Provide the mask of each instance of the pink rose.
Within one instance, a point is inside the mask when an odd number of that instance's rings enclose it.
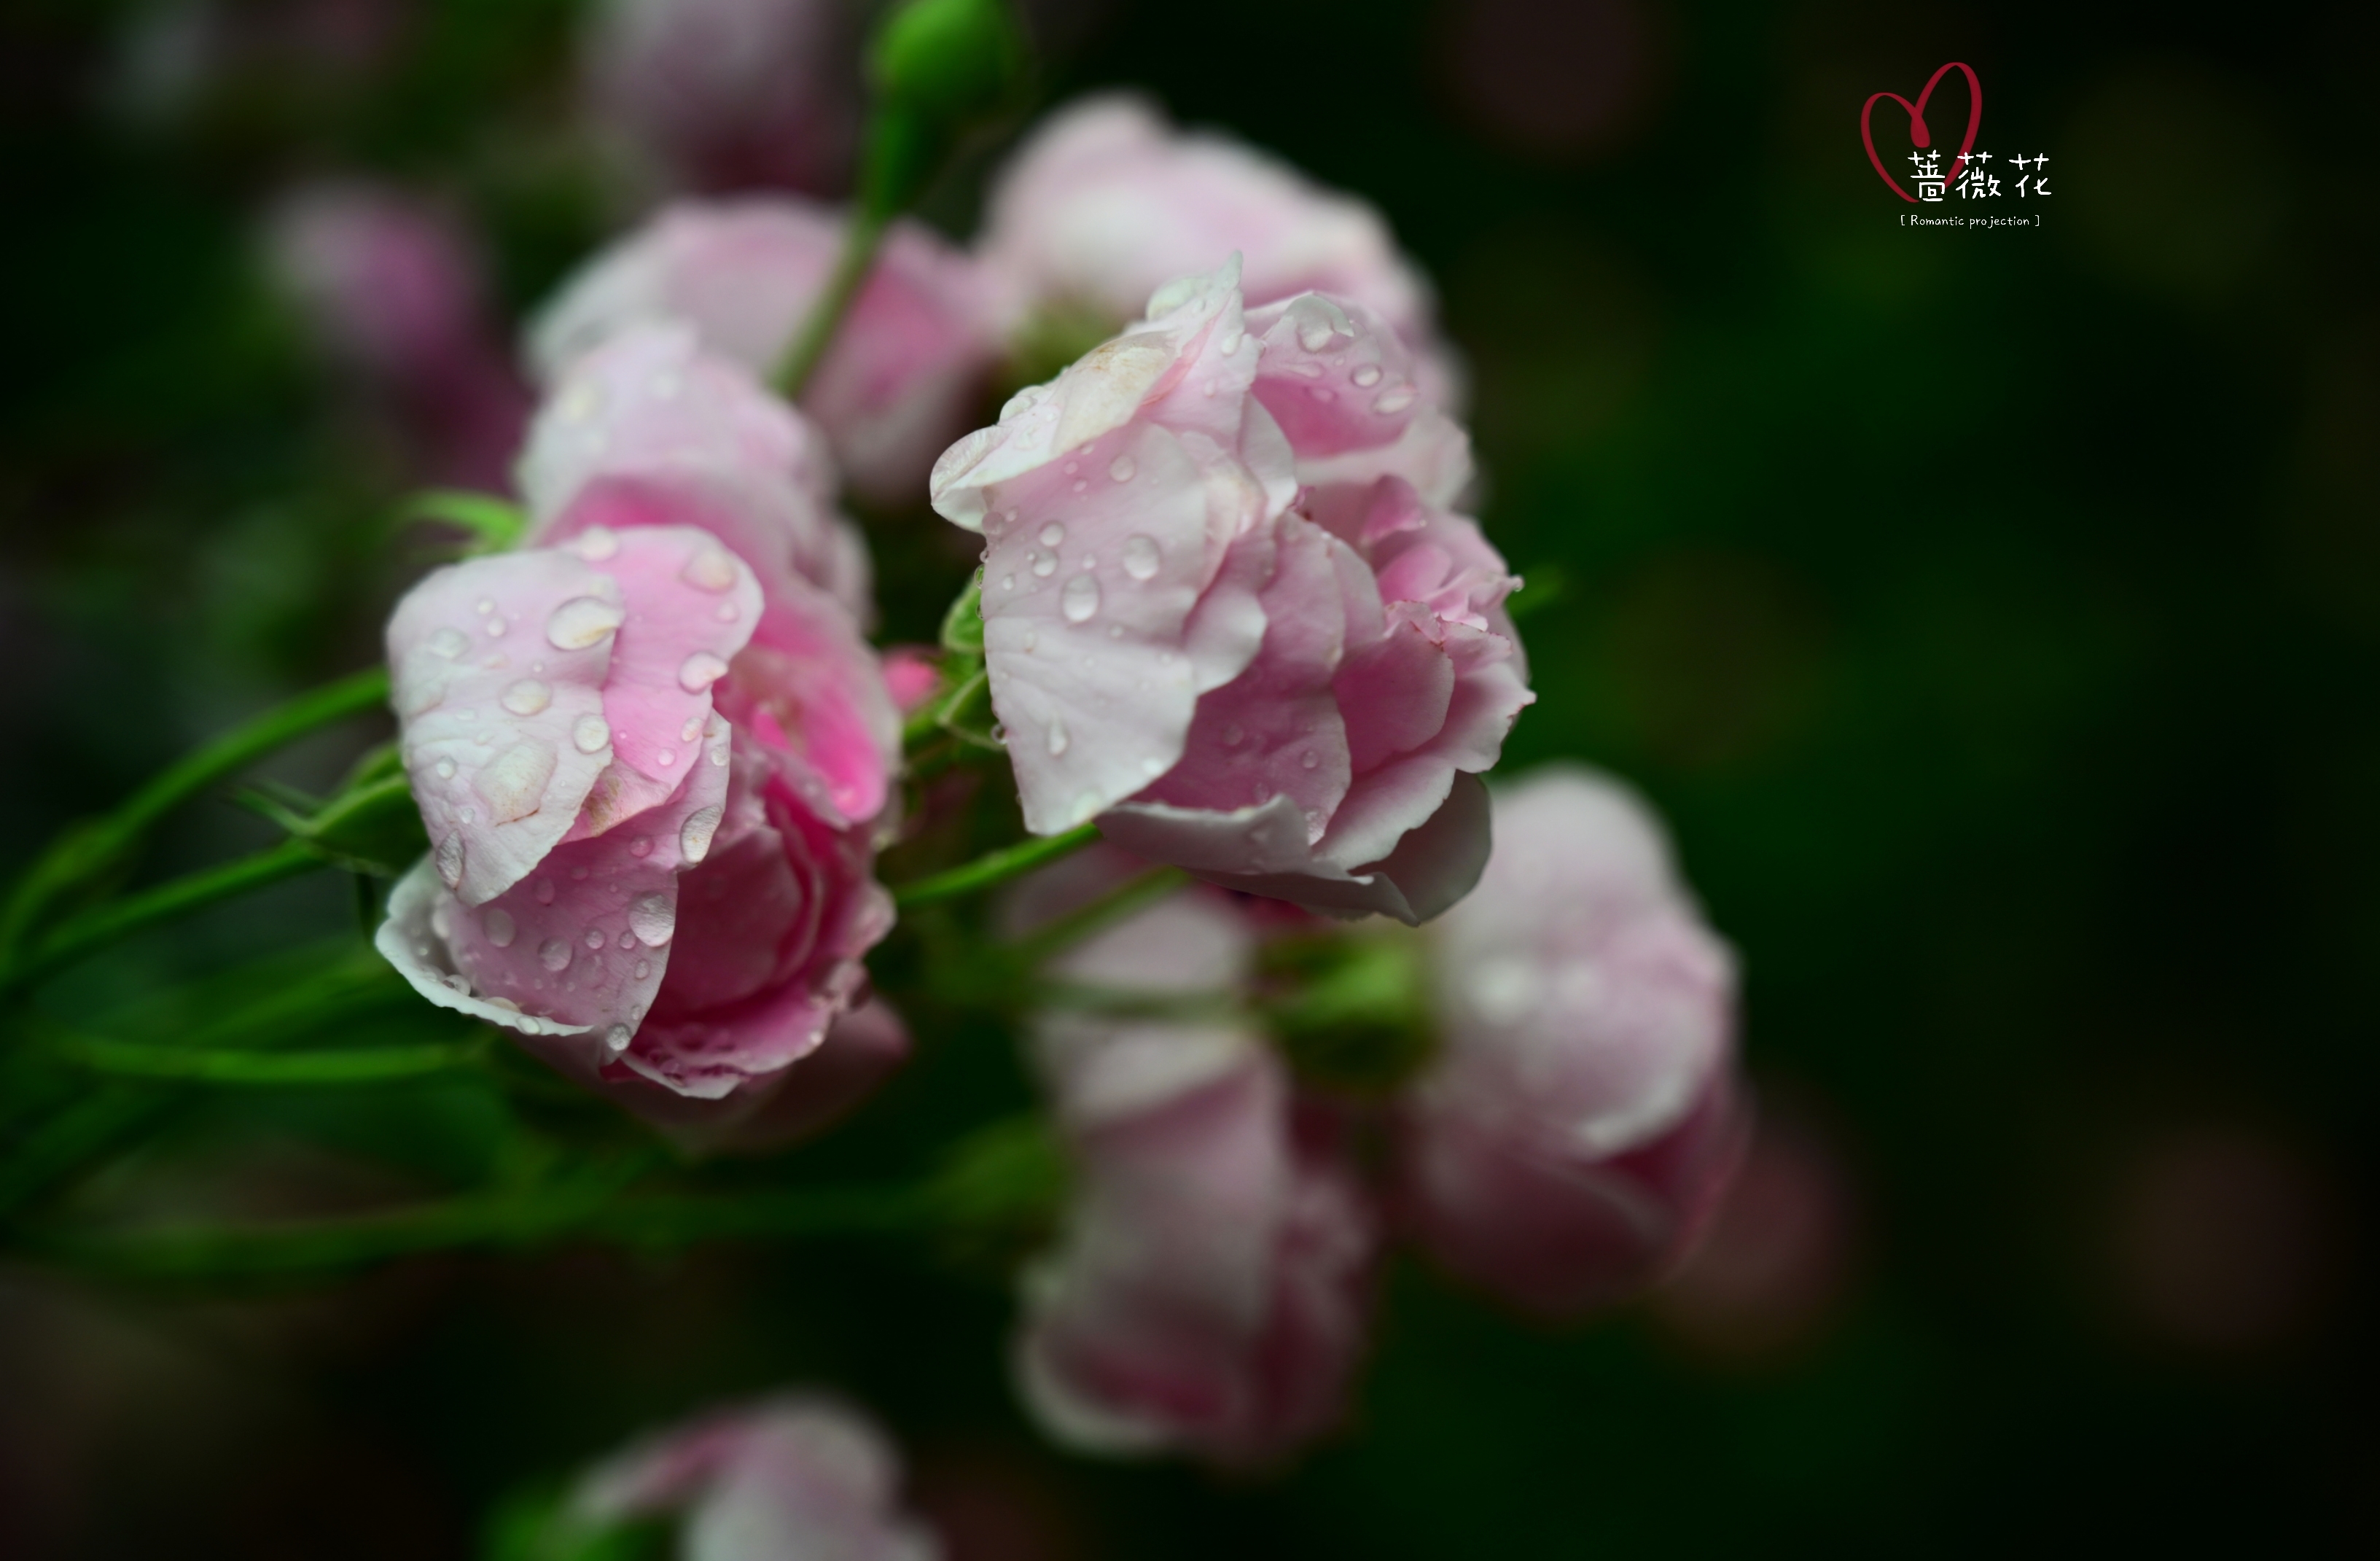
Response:
[[[897,1500],[901,1471],[896,1453],[877,1430],[856,1412],[817,1398],[788,1396],[706,1415],[647,1438],[591,1469],[566,1498],[561,1520],[580,1532],[669,1515],[683,1515],[679,1543],[672,1553],[697,1561],[784,1561],[793,1557],[833,1557],[837,1561],[933,1561],[942,1551],[929,1529],[902,1512]]]
[[[1412,1230],[1450,1271],[1537,1311],[1558,1315],[1619,1299],[1656,1279],[1689,1250],[1720,1198],[1741,1152],[1746,1123],[1733,1065],[1734,965],[1728,948],[1706,927],[1673,871],[1658,823],[1630,792],[1582,767],[1543,770],[1496,798],[1499,847],[1476,893],[1431,929],[1428,940],[1443,1051],[1403,1104],[1402,1191]]]
[[[533,1052],[664,1125],[715,1139],[761,1119],[778,1091],[807,1078],[847,1099],[851,1072],[889,1067],[903,1047],[880,1017],[828,1035],[866,991],[861,957],[891,925],[891,902],[873,879],[869,822],[884,804],[899,721],[874,661],[846,613],[795,576],[768,601],[750,566],[706,530],[661,524],[579,530],[568,543],[472,560],[431,573],[400,603],[387,630],[402,752],[433,851],[394,892],[378,946],[432,1001],[518,1031]],[[833,1067],[795,1069],[823,1045],[837,1055]],[[776,1113],[798,1120],[818,1115],[796,1104]]]
[[[1229,1018],[1135,1018],[1054,1010],[1036,1019],[1035,1046],[1080,1178],[1063,1244],[1026,1278],[1026,1315],[1015,1355],[1025,1398],[1051,1434],[1087,1451],[1185,1450],[1225,1462],[1269,1461],[1329,1427],[1339,1416],[1364,1335],[1375,1226],[1356,1187],[1326,1152],[1295,1132],[1286,1070],[1255,1036]],[[1251,939],[1235,913],[1207,890],[1173,896],[1087,941],[1052,965],[1051,977],[1141,997],[1226,999],[1245,977]]]
[[[1464,436],[1419,395],[1411,358],[1392,333],[1363,307],[1308,295],[1244,315],[1232,269],[1161,289],[1146,323],[1008,403],[998,424],[953,445],[934,469],[936,509],[987,538],[982,606],[992,701],[1005,727],[1027,828],[1049,835],[1092,818],[1123,848],[1229,886],[1332,912],[1427,920],[1466,893],[1488,856],[1487,807],[1475,775],[1493,766],[1512,721],[1533,697],[1502,600],[1516,583],[1473,522],[1438,507],[1469,480]]]
[[[1450,400],[1460,377],[1436,343],[1430,289],[1423,274],[1399,252],[1384,222],[1368,203],[1317,187],[1287,165],[1220,133],[1175,131],[1153,104],[1136,96],[1113,92],[1083,99],[1047,118],[1009,161],[992,189],[978,250],[1013,323],[1040,311],[1084,315],[1111,327],[1131,321],[1152,292],[1172,278],[1206,271],[1234,250],[1244,257],[1243,291],[1253,307],[1312,290],[1362,302],[1422,352],[1425,387],[1435,401]]]
[[[320,346],[383,406],[430,480],[494,486],[528,411],[528,393],[504,360],[484,297],[480,260],[467,234],[448,213],[403,191],[360,181],[304,185],[283,198],[266,226],[267,260],[274,277]]]
[[[776,187],[818,190],[841,183],[857,136],[856,49],[846,34],[844,8],[827,0],[609,0],[592,13],[581,44],[581,73],[590,116],[628,160],[645,165],[666,187],[701,189]]]
[[[528,351],[539,379],[552,384],[574,360],[638,323],[676,322],[691,326],[705,349],[738,360],[758,376],[773,373],[821,290],[842,247],[844,217],[833,209],[788,197],[674,204],[585,265],[531,325]],[[934,455],[963,423],[991,358],[987,314],[973,263],[917,223],[901,222],[888,235],[876,264],[803,396],[802,408],[824,428],[855,489],[888,505],[914,500]]]

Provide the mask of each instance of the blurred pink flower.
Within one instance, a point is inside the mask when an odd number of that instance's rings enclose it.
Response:
[[[666,1126],[716,1140],[761,1117],[780,1090],[818,1088],[845,1101],[853,1074],[896,1061],[904,1044],[880,1018],[831,1043],[828,1030],[865,997],[864,954],[891,926],[891,903],[873,878],[869,822],[884,804],[899,721],[874,659],[840,606],[795,576],[767,603],[752,568],[710,532],[689,525],[579,530],[567,543],[471,560],[433,573],[400,603],[387,631],[403,758],[434,848],[393,893],[379,948],[431,1000],[516,1031],[538,1055]],[[825,1109],[795,1103],[776,1106],[780,1117],[822,1117]],[[836,1054],[832,1067],[795,1069],[824,1044]]]
[[[764,377],[775,371],[827,280],[841,245],[844,219],[839,210],[789,198],[675,203],[583,266],[531,325],[527,349],[538,379],[553,385],[574,360],[634,325],[656,322],[683,322],[704,347]],[[824,429],[854,489],[878,503],[914,502],[935,454],[961,428],[992,357],[988,316],[974,264],[921,225],[897,223],[802,399],[802,408]]]
[[[1176,131],[1155,105],[1135,95],[1111,92],[1081,99],[1048,117],[1015,152],[994,184],[979,249],[1011,331],[1028,326],[1035,313],[1081,314],[1111,329],[1132,321],[1153,291],[1175,277],[1209,271],[1234,250],[1244,257],[1243,292],[1253,307],[1311,290],[1359,302],[1375,311],[1421,354],[1424,388],[1435,402],[1454,400],[1460,377],[1436,336],[1432,299],[1427,279],[1400,251],[1379,213],[1361,201],[1318,188],[1289,165],[1222,134]]]
[[[1017,1363],[1024,1396],[1050,1434],[1085,1450],[1122,1453],[1183,1450],[1231,1464],[1273,1460],[1338,1420],[1366,1329],[1376,1225],[1356,1187],[1323,1146],[1295,1130],[1287,1072],[1258,1039],[1229,1018],[1135,1018],[1057,1008],[1037,1018],[1034,1046],[1080,1180],[1062,1245],[1028,1274]],[[1245,977],[1252,941],[1237,913],[1208,889],[1172,896],[1079,945],[1050,967],[1052,978],[1139,998],[1226,1001]],[[1050,915],[1066,908],[1062,886],[1102,867],[1087,858],[1035,887]]]
[[[1411,1229],[1450,1271],[1540,1313],[1562,1314],[1619,1299],[1657,1278],[1694,1245],[1740,1158],[1745,1125],[1733,1064],[1734,963],[1677,881],[1657,821],[1630,792],[1583,767],[1543,770],[1497,796],[1498,848],[1476,894],[1433,928],[1427,942],[1443,1050],[1402,1105],[1402,1201]]]
[[[1028,829],[1049,835],[1093,818],[1119,846],[1226,885],[1343,915],[1381,912],[1413,923],[1439,913],[1470,888],[1488,855],[1486,801],[1474,776],[1493,765],[1514,716],[1533,698],[1502,600],[1516,584],[1473,522],[1437,507],[1468,481],[1467,442],[1419,393],[1411,355],[1364,307],[1310,295],[1244,315],[1233,267],[1160,289],[1147,322],[1008,403],[998,424],[955,445],[935,467],[932,493],[939,512],[987,538],[982,612],[993,702],[1005,727]]]
[[[590,15],[580,47],[582,83],[590,117],[627,158],[665,188],[710,191],[770,186],[819,192],[841,186],[856,138],[858,112],[857,49],[848,31],[849,9],[830,0],[605,0]]]
[[[797,1556],[842,1561],[934,1561],[942,1552],[931,1531],[904,1512],[897,1502],[901,1473],[897,1454],[876,1428],[853,1410],[816,1398],[785,1396],[702,1416],[636,1444],[589,1470],[565,1500],[565,1518],[584,1530],[670,1515],[683,1515],[679,1542],[672,1553],[692,1561],[787,1561]]]
[[[285,194],[267,222],[268,267],[317,344],[368,393],[382,400],[426,480],[496,487],[528,410],[528,392],[506,362],[483,296],[480,261],[468,236],[450,215],[430,202],[388,187],[351,180],[302,186]]]
[[[555,543],[598,524],[619,529],[651,523],[702,525],[757,569],[768,602],[796,593],[793,583],[803,579],[827,591],[864,627],[873,619],[868,554],[858,530],[836,510],[834,465],[816,427],[764,387],[740,362],[703,349],[686,325],[643,324],[630,327],[569,363],[534,421],[516,472],[534,523],[533,543]]]

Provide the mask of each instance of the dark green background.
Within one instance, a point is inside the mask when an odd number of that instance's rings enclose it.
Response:
[[[2367,169],[2379,32],[2368,8],[1712,4],[1645,7],[1658,43],[1633,128],[1597,146],[1515,145],[1461,78],[1458,8],[1392,0],[1116,5],[1052,63],[1047,95],[1129,81],[1376,201],[1441,286],[1449,327],[1473,363],[1489,532],[1549,598],[1524,621],[1540,699],[1514,733],[1507,766],[1578,755],[1631,775],[1666,810],[1713,920],[1743,953],[1750,1067],[1829,1135],[1855,1189],[1857,1252],[1838,1306],[1796,1349],[1747,1361],[1695,1349],[1641,1315],[1548,1334],[1395,1265],[1354,1427],[1282,1482],[1090,1465],[1046,1451],[1020,1423],[1002,1378],[1007,1296],[995,1268],[837,1243],[644,1263],[599,1254],[416,1264],[326,1295],[166,1302],[0,1269],[0,1551],[34,1557],[460,1555],[489,1502],[712,1398],[793,1381],[832,1384],[890,1422],[943,1509],[1005,1501],[1075,1557],[2327,1553],[2373,1543],[2380,1471],[2361,1185],[2369,1179],[2380,942],[2380,274]],[[362,171],[448,194],[475,217],[515,317],[610,225],[570,140],[563,0],[446,0],[415,6],[388,59],[343,76],[262,63],[164,122],[120,106],[125,6],[16,0],[0,27],[6,350],[0,389],[0,644],[8,864],[229,717],[368,657],[407,562],[378,532],[400,481],[307,356],[253,266],[256,213],[297,176]],[[1911,231],[1858,146],[1858,105],[1955,57],[1983,77],[1983,147],[2053,154],[2039,229]],[[2273,1274],[2289,1303],[2228,1345],[2164,1328],[2121,1268],[2128,1176],[2207,1134],[2265,1156],[2286,1197],[2206,1216],[2202,1269]],[[466,1177],[410,1124],[437,1120],[468,1161],[474,1101],[285,1102],[267,1114],[284,1179]],[[1019,1086],[990,1036],[932,1037],[884,1132],[929,1139],[942,1099],[1008,1099]],[[344,915],[335,886],[310,885],[214,920],[124,966],[146,980]],[[264,834],[224,808],[186,819],[154,865],[190,865]],[[929,627],[950,581],[917,566],[894,573],[893,627]],[[1553,59],[1572,34],[1542,16],[1517,23]],[[345,750],[324,742],[290,773],[321,778]],[[876,1152],[838,1140],[814,1152],[829,1166]],[[973,194],[962,179],[935,206],[963,221]]]

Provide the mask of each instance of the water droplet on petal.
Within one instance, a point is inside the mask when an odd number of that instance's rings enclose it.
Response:
[[[488,620],[484,629],[490,637],[501,637],[507,631],[508,626],[505,620],[500,616],[492,616]]]
[[[669,943],[674,934],[676,911],[674,897],[658,891],[650,891],[635,897],[628,909],[629,925],[636,937],[649,946],[661,946]]]
[[[1088,486],[1088,480],[1077,480],[1073,485],[1073,492],[1078,494],[1087,493]]]
[[[1037,534],[1039,542],[1045,546],[1055,548],[1065,539],[1066,529],[1061,522],[1052,521],[1044,525]]]
[[[632,856],[641,859],[650,855],[652,848],[652,842],[649,836],[638,835],[631,841],[629,848]]]
[[[1243,333],[1237,329],[1228,330],[1219,340],[1218,345],[1220,354],[1227,357],[1236,354],[1245,340]]]
[[[618,537],[610,528],[599,525],[588,527],[576,540],[576,549],[581,557],[591,562],[603,562],[614,556],[619,549]]]
[[[459,631],[451,628],[442,628],[431,635],[428,642],[428,648],[440,656],[451,660],[458,658],[469,649],[470,640]]]
[[[622,606],[599,597],[584,596],[564,602],[548,618],[545,629],[547,640],[558,649],[574,650],[591,647],[617,629],[625,617]]]
[[[1061,594],[1062,614],[1069,623],[1078,624],[1087,621],[1096,614],[1099,606],[1100,591],[1095,577],[1086,574],[1074,577],[1066,584]]]
[[[601,929],[589,927],[584,934],[583,941],[589,950],[600,950],[605,944],[605,935]]]
[[[739,608],[732,600],[720,603],[715,612],[715,616],[721,623],[735,623],[740,616]]]
[[[1222,740],[1226,747],[1236,746],[1245,739],[1245,730],[1238,724],[1228,724],[1222,734]]]
[[[1073,460],[1067,460],[1062,467],[1062,471],[1064,475],[1072,476],[1079,470],[1079,462]]]
[[[465,846],[459,833],[449,833],[439,844],[434,854],[436,871],[449,890],[456,888],[460,883],[464,872]]]
[[[1298,344],[1307,352],[1320,352],[1330,346],[1334,332],[1328,322],[1316,322],[1301,326],[1297,332]]]
[[[648,980],[651,977],[651,963],[648,960],[639,959],[634,968],[634,978],[640,982]]]
[[[1159,571],[1162,563],[1162,553],[1158,543],[1147,534],[1135,534],[1126,541],[1123,550],[1122,561],[1124,571],[1133,579],[1145,581],[1153,578]]]
[[[1383,393],[1373,404],[1373,410],[1379,415],[1394,415],[1412,406],[1418,396],[1418,392],[1411,385],[1400,385]]]
[[[1029,554],[1031,572],[1038,578],[1047,579],[1056,571],[1058,561],[1054,555],[1035,550]]]
[[[1116,457],[1110,465],[1109,473],[1112,480],[1120,483],[1131,482],[1136,474],[1136,462],[1130,455],[1123,455]]]
[[[662,768],[673,767],[676,760],[676,752],[673,750],[665,748],[656,750],[655,757],[657,766]]]
[[[497,949],[508,948],[516,937],[516,927],[514,918],[501,908],[492,907],[483,913],[482,925],[488,942]]]
[[[1358,387],[1367,388],[1378,382],[1382,376],[1382,369],[1377,364],[1365,364],[1355,369],[1350,375],[1351,382]]]
[[[626,1025],[616,1023],[608,1028],[605,1038],[608,1048],[614,1053],[625,1051],[632,1040],[632,1032]]]
[[[1052,757],[1062,756],[1067,750],[1070,742],[1069,734],[1062,717],[1053,716],[1049,726],[1047,735],[1047,747],[1049,754]]]
[[[1308,750],[1301,758],[1301,766],[1307,770],[1312,770],[1318,767],[1319,761],[1318,754],[1312,750]]]
[[[542,906],[551,906],[555,898],[555,887],[550,879],[540,878],[535,884],[534,896],[538,903]]]
[[[696,652],[686,658],[678,671],[678,685],[687,692],[698,693],[705,691],[729,670],[728,664],[715,654],[708,652]]]
[[[732,590],[739,579],[736,560],[713,541],[698,547],[681,570],[680,579],[698,589],[716,593]]]
[[[723,817],[723,809],[717,804],[702,808],[688,815],[681,826],[679,844],[684,861],[689,865],[700,863],[709,853],[716,832]]]
[[[541,966],[550,972],[560,972],[571,962],[572,951],[564,940],[553,938],[546,941],[540,946],[539,958]]]
[[[573,744],[581,753],[592,754],[603,749],[611,740],[611,732],[607,722],[600,715],[589,713],[577,718],[573,727]]]
[[[452,758],[440,758],[433,767],[437,777],[442,780],[452,779],[456,772],[456,764]]]
[[[523,741],[507,748],[480,772],[475,783],[480,794],[492,805],[493,823],[509,823],[536,814],[558,764],[553,750],[543,742]]]
[[[502,697],[501,702],[507,711],[523,717],[534,716],[546,709],[551,701],[551,690],[548,685],[537,679],[522,679],[510,686]]]
[[[1015,587],[1015,576],[1011,573],[1003,576],[1002,581],[1002,588],[1003,591],[1013,591]]]

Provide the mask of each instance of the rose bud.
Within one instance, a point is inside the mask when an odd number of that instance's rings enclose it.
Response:
[[[1539,772],[1496,796],[1497,849],[1476,893],[1431,929],[1427,940],[1443,1049],[1402,1106],[1402,1209],[1413,1232],[1448,1270],[1539,1314],[1563,1315],[1620,1299],[1657,1280],[1689,1251],[1721,1197],[1741,1154],[1746,1126],[1733,1055],[1735,964],[1676,878],[1658,823],[1634,796],[1595,772],[1566,766]]]
[[[674,204],[584,265],[531,325],[528,350],[537,378],[551,385],[575,360],[633,325],[674,321],[691,327],[705,349],[735,360],[764,379],[775,372],[824,287],[842,248],[844,218],[837,210],[788,197]],[[801,399],[802,409],[824,429],[845,474],[859,493],[883,505],[912,502],[934,457],[963,424],[992,355],[987,311],[974,263],[922,226],[896,222]]]
[[[1026,1314],[1015,1355],[1026,1401],[1050,1434],[1082,1450],[1115,1453],[1184,1451],[1230,1464],[1274,1460],[1338,1421],[1365,1332],[1376,1226],[1357,1189],[1318,1144],[1299,1141],[1285,1069],[1254,1036],[1229,1018],[1147,1017],[1053,1008],[1036,1018],[1034,1046],[1079,1179],[1062,1245],[1026,1277]],[[1251,937],[1234,911],[1207,889],[1172,896],[1091,938],[1051,964],[1048,976],[1132,1002],[1226,1000],[1247,977]]]
[[[431,481],[494,486],[528,412],[528,394],[504,357],[485,300],[480,260],[468,235],[448,213],[400,190],[359,181],[302,186],[284,198],[268,222],[265,246],[268,267],[315,343],[370,396],[382,402],[413,457]]]
[[[809,1076],[838,1100],[850,1098],[852,1065],[898,1060],[877,1020],[839,1047],[828,1031],[865,995],[862,957],[891,925],[890,899],[873,879],[870,822],[884,805],[899,723],[877,665],[848,616],[825,593],[789,575],[768,602],[751,567],[708,531],[689,525],[585,528],[563,544],[475,559],[431,573],[400,603],[387,631],[403,758],[433,850],[393,892],[378,946],[432,1001],[513,1030],[545,1060],[687,1137],[722,1142]],[[832,1068],[796,1068],[823,1045],[839,1054]],[[802,1122],[820,1115],[796,1102],[775,1115]]]
[[[1469,478],[1463,435],[1420,398],[1410,354],[1368,311],[1310,295],[1244,316],[1232,268],[1160,290],[1145,323],[1009,403],[999,424],[954,445],[935,467],[932,499],[941,515],[987,537],[981,607],[993,705],[1005,727],[1027,829],[1046,835],[1089,820],[1124,848],[1228,886],[1330,912],[1427,920],[1467,892],[1488,857],[1487,807],[1475,775],[1492,766],[1514,716],[1533,698],[1502,600],[1517,583],[1473,522],[1437,506]]]
[[[794,1557],[832,1557],[836,1561],[933,1561],[942,1551],[930,1531],[902,1511],[897,1500],[901,1473],[897,1454],[876,1428],[853,1410],[814,1398],[789,1396],[705,1415],[638,1443],[590,1470],[566,1496],[552,1521],[561,1533],[546,1542],[555,1554],[580,1554],[552,1539],[587,1539],[625,1524],[674,1515],[679,1520],[679,1543],[671,1553],[697,1561],[785,1561]]]
[[[856,42],[848,36],[845,8],[828,0],[608,0],[594,10],[580,41],[580,74],[589,117],[624,159],[654,184],[680,189],[726,189],[765,187],[822,191],[841,182],[857,136]]]
[[[1202,271],[1235,250],[1244,256],[1243,292],[1252,307],[1313,290],[1365,303],[1422,353],[1424,385],[1433,401],[1451,400],[1460,378],[1436,337],[1430,287],[1421,273],[1401,254],[1379,214],[1365,201],[1318,188],[1285,164],[1222,134],[1175,131],[1153,104],[1130,93],[1086,97],[1048,117],[1013,156],[992,187],[979,251],[1012,335],[1075,322],[1101,336],[1133,320],[1150,293],[1172,278]]]

